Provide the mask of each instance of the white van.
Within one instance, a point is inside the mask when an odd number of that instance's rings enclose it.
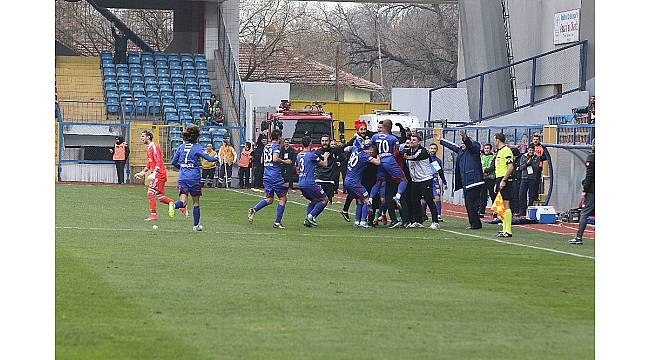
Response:
[[[359,116],[359,121],[365,121],[367,125],[367,129],[373,132],[377,132],[377,129],[379,122],[387,119],[392,121],[393,125],[393,131],[400,130],[394,125],[399,122],[403,127],[414,128],[421,128],[422,126],[418,118],[407,111],[387,110],[374,110],[374,114],[365,114]]]

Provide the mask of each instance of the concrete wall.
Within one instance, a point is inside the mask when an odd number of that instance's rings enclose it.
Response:
[[[343,88],[343,96],[342,101],[351,102],[371,102],[371,92],[366,90],[351,88]]]
[[[508,0],[512,41],[512,47],[515,60],[519,60],[570,45],[571,44],[553,45],[554,15],[560,12],[576,9],[580,9],[580,40],[588,40],[589,44],[587,77],[590,81],[590,93],[593,94],[595,73],[594,68],[594,39],[595,31],[594,0]],[[544,85],[562,84],[564,90],[576,87],[579,83],[579,47],[538,60],[536,84],[542,88],[535,90],[544,92],[547,96],[552,94],[551,90],[545,89]],[[531,78],[532,64],[516,66],[517,87],[527,89],[531,87]]]
[[[335,86],[317,86],[296,84],[292,84],[290,91],[290,99],[295,99],[319,101],[335,101]],[[340,101],[361,102],[369,102],[371,97],[371,92],[365,90],[346,87],[341,86],[339,89],[339,97]]]
[[[572,109],[582,106],[588,105],[590,96],[588,91],[578,91],[563,96],[562,98],[549,100],[532,107],[524,108],[518,111],[495,119],[482,122],[481,125],[491,126],[492,125],[521,125],[548,124],[548,116],[557,115],[567,115],[572,114]]]
[[[199,52],[203,45],[199,43],[200,36],[199,32],[201,28],[203,10],[204,4],[200,2],[186,1],[177,1],[172,3],[174,12],[174,18],[173,39],[169,46],[164,50],[167,52],[190,52],[195,53]]]
[[[254,127],[259,127],[259,121],[254,126],[253,121],[253,110],[264,108],[264,112],[268,111],[268,108],[277,109],[282,99],[289,99],[290,93],[290,84],[286,83],[249,82],[243,82],[242,84],[247,103],[247,107],[249,111],[249,115],[246,120],[246,128],[247,140],[252,142],[254,135]]]
[[[467,75],[473,75],[508,64],[505,41],[501,0],[459,0],[460,29],[462,36],[462,52],[464,68]],[[512,107],[512,93],[507,70],[491,75],[485,79],[484,89],[483,114],[487,115],[494,114]],[[464,84],[468,89],[470,115],[472,119],[478,119],[479,99],[479,79]]]
[[[445,119],[455,121],[470,121],[467,97],[467,89],[461,88],[446,88],[435,91],[432,95],[431,102],[431,120]],[[405,111],[409,111],[418,118],[423,125],[428,118],[428,107],[427,107],[429,88],[393,88],[391,95],[391,108],[395,110]]]

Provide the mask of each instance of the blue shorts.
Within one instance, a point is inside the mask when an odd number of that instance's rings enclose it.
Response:
[[[307,200],[314,201],[322,201],[328,198],[321,186],[316,183],[311,184],[307,184],[302,186],[299,185],[301,191],[303,195]]]
[[[439,186],[438,180],[434,177],[432,183],[432,192],[434,197],[440,196],[441,194],[441,190]]]
[[[288,191],[288,187],[286,183],[285,183],[283,179],[273,181],[269,179],[264,179],[263,184],[265,192],[265,196],[268,198],[272,198],[275,193],[279,198],[285,196]]]
[[[178,189],[179,195],[186,194],[184,195],[199,196],[203,195],[201,189],[202,189],[200,179],[186,179],[182,180],[178,179]]]
[[[400,179],[405,178],[404,172],[398,165],[394,157],[392,156],[385,156],[380,159],[380,169],[382,169],[384,174],[388,175],[394,179]],[[378,179],[381,170],[378,170],[377,175]]]
[[[368,198],[368,192],[363,185],[359,182],[345,182],[344,187],[348,193],[348,194],[352,196],[356,199],[362,201]]]

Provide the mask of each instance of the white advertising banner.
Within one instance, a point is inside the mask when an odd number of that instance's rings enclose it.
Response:
[[[580,9],[577,9],[555,14],[554,21],[554,45],[557,45],[575,42],[579,42]]]

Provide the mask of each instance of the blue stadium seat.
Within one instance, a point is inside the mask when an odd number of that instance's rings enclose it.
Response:
[[[177,76],[181,76],[182,78],[182,69],[180,68],[170,68],[170,73],[171,77]]]
[[[117,90],[106,90],[105,92],[105,96],[108,100],[109,97],[114,98],[112,97],[116,98],[118,97],[118,93]]]
[[[139,93],[134,92],[133,97],[134,101],[136,102],[140,100],[145,99],[147,98],[145,94],[143,93],[137,92]]]
[[[167,61],[163,60],[156,60],[155,65],[155,67],[159,69],[161,68],[168,69],[168,66]]]
[[[182,68],[185,69],[194,69],[194,63],[190,60],[182,60],[181,63]]]
[[[203,69],[207,70],[207,62],[203,61],[195,61],[195,67],[198,71],[198,69]]]
[[[129,65],[129,69],[142,69],[142,65],[139,63],[130,63],[132,64],[127,64]]]
[[[184,81],[181,76],[180,78],[179,75],[174,76],[172,74],[171,81],[172,86],[177,85],[185,86],[184,85]]]
[[[195,61],[200,60],[206,61],[204,60],[206,60],[205,55],[206,54],[200,53],[195,53],[194,55],[194,59]]]
[[[137,91],[145,91],[144,83],[139,82],[137,83],[132,83],[131,88],[134,92]]]
[[[117,70],[122,69],[124,69],[128,71],[128,65],[126,64],[116,64],[115,66]]]
[[[155,99],[159,100],[160,98],[160,94],[156,91],[147,91],[146,93],[149,98]]]
[[[211,93],[211,88],[210,84],[200,84],[200,90],[202,91],[206,90],[204,91],[210,91]]]
[[[118,90],[116,82],[112,81],[114,82],[105,82],[104,85],[104,90],[107,91],[116,91]]]
[[[160,92],[161,97],[172,97],[173,99],[173,92],[170,90],[165,90],[161,89]]]
[[[169,66],[170,69],[175,68],[181,68],[181,64],[180,60],[176,59],[172,60],[171,58],[168,62]]]
[[[148,112],[153,116],[158,116],[161,112],[161,104],[159,100],[157,99],[149,99],[148,106]]]
[[[192,98],[188,99],[190,107],[197,106],[197,104],[200,108],[202,103],[200,98]]]
[[[169,97],[162,97],[161,101],[163,106],[174,106],[175,108],[175,102],[173,98]]]
[[[115,67],[110,59],[102,59],[101,62],[101,66],[102,68],[107,67]]]
[[[192,115],[193,119],[199,119],[201,114],[203,114],[203,110],[192,110]]]
[[[119,91],[119,95],[120,101],[121,101],[125,99],[132,99],[132,94],[130,90],[121,90]]]
[[[116,75],[105,75],[104,77],[104,81],[116,81],[117,78]]]
[[[157,84],[157,81],[155,76],[153,75],[145,75],[144,80],[145,78],[145,83],[149,84],[149,83],[153,84]]]
[[[191,112],[186,108],[179,108],[178,111],[179,117],[183,118],[186,117],[190,118],[191,120]]]
[[[171,84],[167,81],[159,80],[159,87],[161,91],[164,90],[172,91],[172,87]]]
[[[116,70],[112,68],[108,67],[106,67],[102,69],[102,73],[104,76],[109,75],[116,75]]]
[[[153,56],[155,61],[164,60],[168,59],[167,58],[167,54],[165,53],[154,53]]]
[[[189,84],[193,84],[198,85],[196,77],[189,76],[185,78],[185,81],[186,85]]]
[[[187,83],[186,90],[189,91],[198,91],[200,86],[195,83],[189,83],[188,85]]]
[[[200,101],[200,95],[198,91],[194,90],[188,90],[187,93],[188,99],[199,99]]]
[[[183,61],[192,61],[193,63],[194,58],[192,54],[188,53],[181,53],[180,60]]]
[[[153,67],[154,65],[154,61],[149,59],[143,59],[142,62],[142,66],[145,67]]]
[[[177,110],[176,110],[175,106],[172,106],[168,104],[164,104],[163,102],[162,106],[163,108],[163,112],[165,115],[169,113],[176,114],[177,114]]]
[[[144,76],[155,76],[155,72],[154,68],[143,68],[143,72]]]
[[[158,68],[156,71],[156,73],[159,78],[164,77],[168,77],[168,76],[170,73],[168,69],[166,68]]]
[[[205,77],[199,77],[198,80],[198,84],[201,85],[206,84],[210,84],[209,79]]]
[[[136,101],[135,104],[135,114],[138,115],[145,115],[147,112],[147,102],[146,98],[142,98],[142,99]]]
[[[207,69],[197,68],[196,73],[197,73],[197,77],[208,77],[208,73]]]
[[[130,80],[132,85],[137,84],[135,83],[140,83],[144,84],[144,79],[142,76],[138,75],[131,75]]]
[[[118,98],[116,98],[110,97],[112,98],[107,98],[106,105],[107,103],[107,113],[110,114],[114,114],[118,113],[119,107],[119,105]]]
[[[134,104],[132,100],[124,99],[121,100],[122,111],[126,114],[132,114],[134,110]]]
[[[146,87],[146,91],[148,92],[153,91],[157,92],[158,90],[158,86],[156,85],[147,85]]]
[[[139,64],[140,62],[140,56],[137,54],[131,53],[127,55],[127,63],[130,64]]]
[[[172,88],[174,92],[179,91],[185,91],[185,87],[184,87],[183,83],[176,83],[172,82]]]
[[[130,88],[130,83],[128,79],[126,78],[121,78],[117,80],[117,83],[118,89],[127,88],[131,89]]]
[[[174,94],[174,98],[176,101],[177,102],[181,100],[186,103],[188,102],[188,99],[184,92],[179,92]]]
[[[100,58],[103,59],[111,59],[112,61],[112,53],[109,51],[101,51],[100,54]]]
[[[203,109],[201,105],[202,104],[197,104],[191,105],[190,103],[190,111],[198,111],[196,110],[202,111]]]

